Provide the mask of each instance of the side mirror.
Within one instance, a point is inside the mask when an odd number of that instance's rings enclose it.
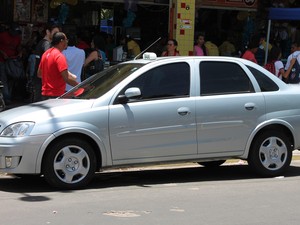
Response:
[[[124,104],[128,103],[129,100],[132,99],[136,98],[140,96],[141,96],[141,92],[139,88],[135,87],[131,87],[133,88],[129,88],[125,91],[125,95],[119,95],[118,97],[118,101],[120,104]]]
[[[133,98],[135,98],[141,96],[141,92],[139,88],[135,87],[131,87],[133,88],[130,88],[125,91],[125,95],[128,99]]]

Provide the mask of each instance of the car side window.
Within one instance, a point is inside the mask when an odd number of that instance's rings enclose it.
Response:
[[[141,91],[141,95],[139,99],[134,99],[139,101],[144,100],[149,100],[165,98],[175,98],[180,97],[189,96],[190,88],[190,65],[184,62],[179,63],[173,63],[165,65],[160,66],[150,70],[141,75],[125,87],[120,93],[121,95],[125,93],[126,89],[133,87],[138,87]]]
[[[248,66],[247,66],[250,71],[251,71],[258,83],[262,92],[276,91],[280,90],[279,89],[278,85],[267,76],[265,74],[258,70],[252,67]]]
[[[201,88],[200,92],[202,96],[213,95],[229,94],[240,93],[247,93],[254,92],[253,86],[248,76],[242,68],[238,64],[229,62],[208,61],[200,62],[200,88]]]

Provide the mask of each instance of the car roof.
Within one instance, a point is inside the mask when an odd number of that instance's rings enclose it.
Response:
[[[259,65],[251,61],[241,58],[236,57],[220,56],[169,56],[165,57],[158,57],[154,59],[136,59],[124,62],[127,63],[138,63],[147,64],[152,62],[173,61],[182,61],[194,59],[208,60],[217,61],[234,62],[240,62],[240,63],[254,67],[258,69],[259,69],[263,68]]]

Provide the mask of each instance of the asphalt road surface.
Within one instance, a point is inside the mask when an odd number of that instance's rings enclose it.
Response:
[[[247,165],[240,165],[236,163],[228,163],[216,169],[207,169],[194,164],[181,165],[177,167],[155,167],[139,169],[119,170],[97,174],[91,184],[85,190],[61,191],[50,188],[42,178],[32,178],[22,179],[5,175],[0,176],[0,224],[23,225],[41,225],[45,224],[58,225],[152,225],[300,225],[300,219],[300,161],[294,160],[288,172],[283,177],[269,178],[263,178],[255,176]]]

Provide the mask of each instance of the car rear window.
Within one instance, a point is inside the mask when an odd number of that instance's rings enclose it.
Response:
[[[248,76],[242,68],[238,64],[229,62],[207,61],[202,61],[200,64],[200,85],[201,89],[200,92],[202,96],[211,95],[229,94],[242,93],[247,93],[254,92],[253,86]]]
[[[250,66],[247,66],[250,71],[251,71],[258,83],[262,92],[278,91],[279,89],[278,85],[262,72]]]

